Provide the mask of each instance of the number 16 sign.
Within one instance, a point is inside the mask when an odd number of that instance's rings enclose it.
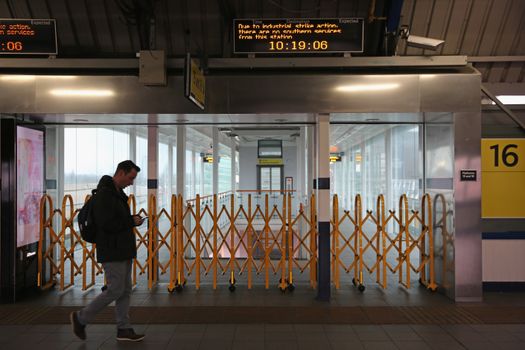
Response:
[[[481,144],[482,166],[482,218],[525,218],[525,139],[483,139]]]

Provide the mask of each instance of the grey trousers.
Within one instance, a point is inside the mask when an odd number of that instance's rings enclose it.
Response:
[[[107,288],[90,303],[78,312],[78,319],[82,325],[86,325],[90,323],[101,310],[115,300],[115,313],[117,329],[131,328],[129,317],[130,298],[132,287],[131,274],[132,264],[132,260],[126,261],[110,262],[102,263],[105,274]]]

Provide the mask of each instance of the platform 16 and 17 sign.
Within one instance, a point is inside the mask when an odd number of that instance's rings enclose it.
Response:
[[[482,218],[525,218],[525,139],[483,139],[481,147],[482,161]]]

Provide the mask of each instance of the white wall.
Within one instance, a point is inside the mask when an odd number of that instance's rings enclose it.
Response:
[[[257,166],[258,162],[257,153],[257,146],[239,146],[239,190],[252,190],[257,189]],[[292,176],[294,180],[294,188],[296,188],[297,175],[297,159],[296,161],[297,151],[296,146],[284,146],[283,149],[284,177]]]
[[[525,282],[525,240],[490,240],[482,240],[483,274],[483,282]]]

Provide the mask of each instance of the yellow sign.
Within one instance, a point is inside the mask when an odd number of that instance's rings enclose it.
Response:
[[[259,165],[283,165],[283,161],[282,158],[259,158],[258,161]]]
[[[191,59],[191,55],[187,54],[185,62],[185,96],[187,97],[203,110],[205,107],[205,77],[202,71],[199,67],[195,60]]]
[[[482,218],[525,218],[525,139],[483,139],[481,144],[482,166]]]

